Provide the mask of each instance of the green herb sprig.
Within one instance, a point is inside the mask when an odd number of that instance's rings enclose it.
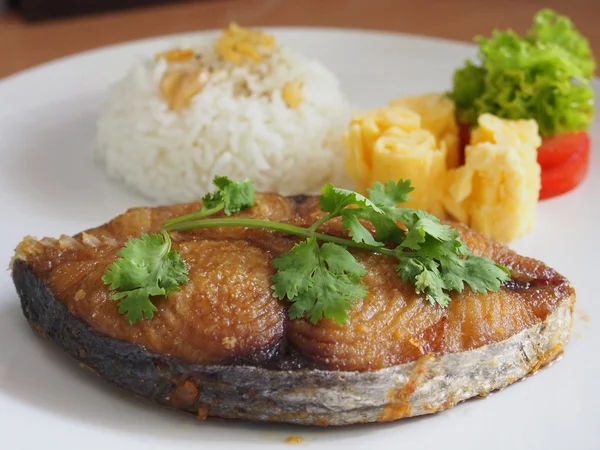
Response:
[[[300,237],[304,239],[274,260],[273,264],[277,271],[272,278],[274,295],[291,303],[289,314],[291,319],[307,317],[314,325],[324,317],[341,324],[346,323],[353,301],[365,297],[368,289],[360,282],[366,271],[349,250],[355,248],[395,258],[397,262],[396,271],[403,281],[413,283],[416,293],[423,293],[431,304],[445,307],[450,303],[450,291],[463,292],[466,283],[475,292],[497,291],[510,276],[507,269],[485,258],[473,255],[458,237],[458,232],[426,212],[396,206],[407,201],[412,188],[409,181],[377,183],[368,192],[368,198],[355,192],[326,185],[322,190],[318,205],[325,214],[308,228],[267,220],[239,217],[209,218],[221,210],[230,215],[252,206],[254,202],[254,189],[251,181],[235,182],[225,177],[215,177],[217,191],[204,197],[202,210],[166,221],[161,233],[130,240],[102,279],[113,290],[120,290],[110,298],[119,302],[119,312],[124,313],[131,324],[151,316],[155,308],[150,298],[172,292],[187,282],[187,268],[169,266],[171,260],[181,263],[177,252],[170,251],[169,231],[183,231],[204,228],[239,227],[258,228]],[[318,231],[323,224],[341,218],[342,227],[348,231],[350,239],[325,234]],[[369,222],[375,228],[374,236],[366,226]]]
[[[187,283],[188,268],[182,260],[178,252],[171,251],[171,240],[167,231],[163,231],[159,234],[145,234],[140,238],[132,239],[126,242],[124,247],[116,254],[119,258],[109,266],[102,278],[105,284],[109,284],[111,290],[119,289],[119,292],[112,294],[110,298],[118,302],[118,312],[125,315],[128,321],[133,324],[146,318],[151,320],[157,309],[150,297],[164,295],[179,290],[180,285]]]

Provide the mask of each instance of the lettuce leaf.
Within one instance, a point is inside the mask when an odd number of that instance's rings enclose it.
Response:
[[[488,112],[507,119],[537,119],[541,136],[547,136],[588,129],[593,117],[593,91],[590,85],[595,69],[595,63],[588,42],[574,27],[570,20],[549,10],[542,10],[535,16],[533,26],[524,38],[511,31],[495,31],[490,39],[478,37],[474,40],[479,45],[478,64],[468,60],[464,67],[454,73],[453,90],[449,95],[456,102],[459,121],[470,124],[475,124],[479,115]]]
[[[530,38],[542,45],[548,45],[562,49],[579,67],[582,71],[585,79],[591,80],[594,74],[596,66],[589,43],[575,28],[570,19],[564,16],[561,16],[550,10],[546,9],[539,12],[534,18],[534,22],[529,34]]]

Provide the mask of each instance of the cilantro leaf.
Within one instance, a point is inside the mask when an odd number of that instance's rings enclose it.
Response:
[[[430,235],[426,235],[425,240],[419,244],[418,251],[419,255],[425,258],[441,260],[445,258],[458,257],[459,253],[458,253],[461,248],[462,243],[457,237],[442,241],[441,241]]]
[[[383,211],[369,199],[358,193],[348,190],[334,187],[331,183],[323,187],[321,196],[319,198],[319,204],[322,210],[322,211],[334,214],[338,213],[344,208],[351,205],[355,205],[362,208],[367,208],[383,214]]]
[[[472,255],[460,239],[457,231],[449,226],[441,223],[438,218],[423,211],[412,210],[403,208],[396,208],[392,213],[396,219],[402,221],[407,228],[405,239],[395,250],[399,263],[396,269],[403,280],[413,282],[416,293],[425,293],[427,300],[444,308],[451,301],[447,291],[463,292],[465,282],[476,292],[497,291],[503,281],[509,279],[506,269],[485,258]]]
[[[396,249],[399,264],[395,269],[404,282],[411,281],[415,286],[415,293],[425,293],[427,299],[430,303],[445,307],[449,304],[450,298],[447,291],[463,292],[465,282],[474,292],[483,293],[489,291],[498,292],[502,282],[510,280],[510,274],[507,269],[485,258],[471,254],[463,256],[456,253],[457,246],[451,242],[442,242],[438,247],[435,258],[428,254],[431,250],[423,251],[423,247],[416,251],[407,251],[400,247]]]
[[[405,236],[405,231],[399,228],[393,216],[388,213],[388,208],[385,208],[384,215],[373,210],[363,209],[357,214],[362,219],[371,222],[375,228],[375,238],[379,243],[392,242],[397,244],[402,242]]]
[[[480,256],[474,255],[469,255],[464,261],[464,269],[462,273],[463,278],[473,291],[480,293],[484,293],[488,291],[498,292],[501,282],[510,280],[510,272],[504,267]]]
[[[464,284],[465,258],[462,258],[455,254],[448,252],[442,257],[440,257],[440,263],[444,284],[448,290],[454,290],[461,293],[464,289]]]
[[[407,218],[407,214],[412,217],[415,210],[396,207],[400,204],[406,202],[410,199],[409,195],[414,189],[411,185],[410,180],[401,180],[397,182],[391,180],[384,184],[378,182],[374,183],[373,188],[367,190],[369,197],[377,206],[381,208],[382,213],[378,214],[374,214],[369,211],[365,211],[362,215],[363,218],[370,221],[375,227],[376,231],[376,239],[381,242],[392,242],[397,244],[402,243],[406,236],[406,232],[397,226],[396,221],[406,223]]]
[[[164,295],[178,290],[180,286],[188,281],[188,268],[182,260],[178,252],[171,251],[171,241],[168,233],[164,232],[160,234],[145,234],[140,238],[132,239],[126,242],[124,247],[117,254],[118,258],[110,265],[102,278],[103,282],[109,286],[110,290],[120,290],[111,295],[110,299],[118,302],[118,310],[120,314],[125,314],[128,321],[132,324],[145,319],[151,319],[156,308],[149,297]]]
[[[410,282],[415,285],[415,293],[424,293],[427,300],[432,304],[437,304],[443,307],[447,306],[450,301],[449,295],[445,292],[446,286],[439,268],[439,263],[432,259],[426,258],[414,252],[404,252],[401,247],[397,247],[397,256],[399,263],[396,268],[396,271],[404,282]]]
[[[362,276],[366,274],[366,270],[345,247],[332,243],[325,243],[320,248],[320,255],[332,273],[337,274],[344,274],[351,280],[358,283]]]
[[[379,182],[375,182],[372,189],[366,189],[369,195],[369,199],[373,201],[377,206],[394,208],[399,204],[408,202],[410,198],[409,193],[415,189],[411,186],[410,180],[404,180],[400,179],[397,183],[393,180],[388,181],[385,185]]]
[[[253,206],[255,198],[254,184],[248,179],[240,182],[235,182],[224,176],[215,176],[212,183],[219,189],[224,207],[224,211],[226,215],[230,215],[239,211]]]
[[[324,317],[341,324],[347,322],[348,312],[352,306],[352,301],[364,297],[367,292],[366,287],[360,283],[360,279],[366,272],[363,266],[342,246],[332,243],[326,243],[319,247],[316,238],[310,238],[295,245],[292,249],[273,261],[274,266],[279,270],[272,276],[273,288],[276,297],[287,300],[292,303],[289,314],[292,319],[308,316],[311,323],[315,324]]]
[[[216,191],[206,194],[202,199],[202,208],[198,211],[192,213],[167,220],[163,225],[163,230],[175,230],[183,224],[187,224],[193,221],[207,217],[223,210],[227,216],[253,206],[255,199],[254,184],[249,179],[239,182],[233,181],[227,177],[223,176],[215,176],[212,183],[217,187]]]
[[[161,272],[159,275],[159,286],[166,290],[166,294],[179,290],[180,286],[188,282],[188,268],[185,263],[181,260],[181,256],[179,252],[172,251],[168,251],[165,256],[164,261],[161,267]]]
[[[343,228],[349,230],[350,235],[355,242],[363,242],[369,245],[382,246],[387,241],[399,243],[404,238],[404,232],[398,227],[393,218],[388,215],[386,210],[379,206],[386,206],[391,204],[389,198],[403,199],[399,191],[409,192],[410,182],[397,182],[392,181],[386,184],[386,190],[381,190],[382,205],[378,205],[370,199],[355,192],[344,189],[336,188],[331,184],[326,185],[322,190],[322,194],[319,198],[319,204],[322,210],[329,213],[329,219],[341,214]],[[372,223],[375,228],[375,239],[358,219],[366,220]],[[375,189],[379,189],[380,183],[376,183]]]
[[[211,193],[207,193],[202,199],[202,211],[204,216],[210,215],[214,212],[217,212],[224,208],[223,195],[221,191],[216,191]]]
[[[154,313],[157,309],[150,299],[151,296],[157,296],[165,294],[164,290],[156,286],[140,288],[134,290],[116,293],[111,296],[111,300],[119,301],[118,306],[118,313],[125,316],[131,325],[144,319],[150,320],[154,317]]]
[[[301,291],[306,290],[306,286],[312,275],[318,262],[318,258],[314,245],[304,241],[295,245],[290,251],[283,253],[277,258],[273,260],[273,265],[278,271],[271,279],[274,283],[273,287],[274,293],[277,298],[282,299],[286,297],[291,298],[295,298]]]
[[[414,250],[419,250],[422,244],[426,242],[428,238],[433,239],[439,243],[446,241],[452,241],[458,239],[458,232],[447,225],[441,224],[437,218],[428,214],[427,216],[421,217],[409,225],[407,225],[408,229],[405,239],[401,244],[402,247]],[[429,247],[436,244],[431,241]]]
[[[438,266],[433,265],[429,268],[425,266],[421,273],[416,276],[414,280],[415,290],[418,293],[425,293],[427,298],[432,304],[436,303],[441,306],[444,307],[448,306],[450,299],[449,295],[444,291],[445,285],[437,267]]]
[[[370,231],[358,220],[362,216],[363,210],[353,208],[343,210],[341,214],[343,228],[349,230],[349,234],[355,242],[363,242],[369,245],[378,246],[383,246],[383,243],[376,241]]]

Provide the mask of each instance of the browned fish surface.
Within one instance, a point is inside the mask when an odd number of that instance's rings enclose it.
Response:
[[[430,305],[422,295],[415,294],[413,286],[402,282],[394,270],[395,262],[389,257],[358,251],[352,252],[368,271],[363,281],[370,288],[367,297],[356,302],[345,326],[322,319],[315,327],[305,320],[288,320],[287,305],[273,297],[270,278],[274,272],[271,261],[296,242],[296,238],[262,230],[231,228],[172,232],[173,247],[189,265],[190,280],[181,290],[155,302],[158,308],[154,318],[131,326],[117,311],[116,302],[109,300],[110,291],[100,280],[108,265],[113,262],[119,249],[128,238],[159,231],[165,220],[198,210],[198,203],[167,207],[133,209],[102,226],[70,238],[55,241],[26,239],[17,248],[17,258],[25,260],[28,267],[71,312],[98,334],[141,345],[152,352],[170,355],[190,364],[227,364],[276,365],[287,358],[294,361],[290,368],[311,367],[332,370],[372,371],[418,360],[425,355],[443,355],[471,350],[502,341],[545,320],[573,291],[566,279],[539,261],[519,256],[504,246],[493,242],[458,224],[461,239],[476,253],[509,267],[513,278],[498,293],[476,294],[467,289],[461,294],[455,293],[448,309]],[[257,197],[256,206],[239,215],[309,226],[321,215],[314,198],[287,198],[263,193]],[[332,234],[345,235],[336,223],[322,230]]]

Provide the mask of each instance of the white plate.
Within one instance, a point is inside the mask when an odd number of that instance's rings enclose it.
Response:
[[[473,400],[437,415],[382,425],[355,426],[342,429],[313,429],[288,426],[210,421],[199,424],[195,419],[148,404],[104,383],[31,331],[22,314],[9,272],[0,273],[0,447],[13,450],[40,447],[47,449],[221,449],[289,447],[284,438],[298,434],[311,449],[339,448],[454,449],[600,449],[600,391],[598,387],[600,328],[600,305],[597,294],[600,239],[597,229],[600,221],[600,148],[596,145],[590,173],[582,186],[570,194],[539,204],[537,225],[531,234],[513,246],[523,253],[541,259],[568,277],[577,290],[576,322],[564,357],[558,364],[483,400]],[[0,265],[7,266],[14,247],[24,235],[49,236],[72,233],[100,224],[129,207],[148,202],[109,181],[90,155],[96,119],[108,86],[123,75],[134,59],[166,47],[164,38],[116,46],[66,58],[0,81]],[[449,89],[453,70],[474,54],[473,46],[429,39],[382,33],[318,29],[274,29],[281,41],[326,62],[341,79],[344,88],[356,107],[375,107],[395,96]],[[600,121],[596,119],[592,132],[593,142],[600,143]],[[600,83],[595,81],[596,96],[600,96]]]

